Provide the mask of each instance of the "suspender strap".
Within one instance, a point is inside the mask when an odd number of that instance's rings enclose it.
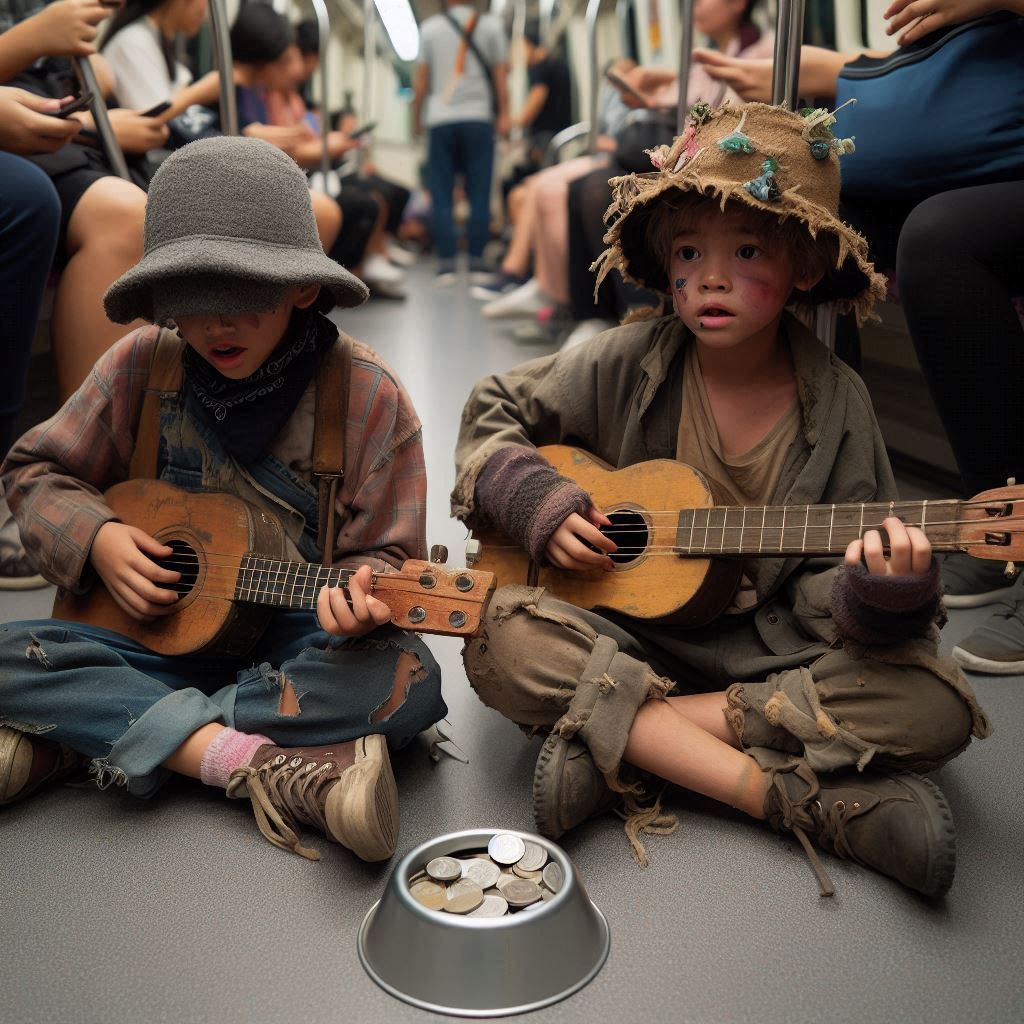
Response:
[[[133,479],[152,479],[156,477],[160,435],[160,399],[163,394],[180,392],[183,374],[182,357],[185,344],[181,338],[165,329],[160,333],[154,353],[140,415],[136,441],[129,469],[129,477]]]
[[[333,560],[335,536],[335,508],[337,492],[344,475],[345,441],[351,374],[352,338],[340,331],[338,339],[324,357],[317,373],[313,459],[313,471],[318,480],[319,496],[319,543],[325,564],[330,565]]]

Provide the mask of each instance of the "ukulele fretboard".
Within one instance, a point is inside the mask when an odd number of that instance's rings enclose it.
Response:
[[[332,568],[309,563],[282,561],[249,555],[241,559],[234,598],[238,601],[296,609],[315,609],[318,593],[325,586],[345,586],[352,574],[352,570]]]
[[[895,516],[907,524],[921,527],[937,551],[959,550],[958,534],[962,519],[962,502],[957,500],[907,502],[763,507],[742,507],[720,506],[680,510],[675,543],[679,554],[712,556],[733,555],[753,556],[826,555],[843,553],[850,542],[863,536],[866,531],[881,528],[884,519]],[[988,542],[999,544],[998,516],[1011,514],[1009,505],[996,501],[988,511],[993,518],[993,539]]]

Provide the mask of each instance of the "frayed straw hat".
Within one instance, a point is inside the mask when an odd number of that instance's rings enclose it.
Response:
[[[700,103],[691,108],[687,129],[671,145],[648,151],[656,171],[612,178],[613,200],[604,217],[609,228],[603,240],[610,246],[594,264],[598,286],[610,269],[618,268],[625,278],[647,288],[666,293],[670,287],[659,254],[652,250],[648,233],[654,219],[670,211],[672,192],[694,192],[719,199],[723,208],[732,201],[783,218],[799,219],[813,239],[831,234],[837,243],[837,262],[804,298],[812,304],[836,300],[841,311],[854,310],[861,321],[885,294],[885,280],[868,261],[866,240],[838,218],[839,154],[853,150],[853,140],[833,137],[834,114],[820,108],[799,113],[757,102],[711,109]]]

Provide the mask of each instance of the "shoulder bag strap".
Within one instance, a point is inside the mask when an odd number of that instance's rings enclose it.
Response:
[[[319,542],[325,566],[333,561],[335,506],[338,488],[344,476],[345,444],[353,343],[351,337],[340,331],[338,339],[321,361],[316,380],[315,426],[313,454],[313,471],[318,481],[319,497]]]
[[[491,96],[492,110],[497,116],[498,108],[497,93],[491,68],[473,39],[473,33],[480,19],[475,17],[472,21],[472,30],[468,32],[449,11],[445,10],[443,14],[459,34],[470,49],[484,70],[484,75]]]
[[[160,436],[160,401],[162,396],[169,393],[178,393],[181,388],[183,373],[182,356],[185,344],[178,335],[163,329],[160,334],[154,351],[142,405],[134,449],[129,469],[129,478],[134,479],[152,479],[156,478]]]

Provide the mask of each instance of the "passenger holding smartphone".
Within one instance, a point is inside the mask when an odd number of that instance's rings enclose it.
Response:
[[[178,34],[191,38],[197,35],[208,14],[208,0],[130,0],[113,16],[101,44],[102,52],[115,78],[114,91],[121,105],[141,111],[171,99],[192,82],[192,72],[174,56],[174,40]]]

